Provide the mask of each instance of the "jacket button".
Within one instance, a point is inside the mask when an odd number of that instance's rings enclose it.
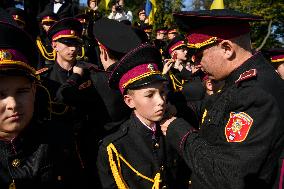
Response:
[[[155,145],[155,148],[159,148],[159,143],[155,143],[154,147]]]
[[[19,167],[20,163],[20,160],[18,159],[14,159],[11,164],[12,164],[13,167]]]
[[[166,189],[168,187],[166,186],[162,186],[162,189]]]
[[[160,169],[162,171],[164,171],[164,166],[161,166]]]

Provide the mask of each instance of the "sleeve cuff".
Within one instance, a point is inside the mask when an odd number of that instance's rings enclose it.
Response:
[[[68,79],[67,82],[72,85],[75,86],[79,86],[80,85],[82,81],[82,77],[78,74],[77,73],[73,73]]]
[[[167,131],[167,135],[166,136],[169,143],[181,154],[183,147],[184,143],[189,135],[194,132],[196,132],[196,129],[195,129],[187,122],[183,119],[182,118],[178,118],[172,122],[169,126]]]

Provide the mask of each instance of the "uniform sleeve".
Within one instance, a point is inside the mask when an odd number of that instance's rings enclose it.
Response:
[[[207,135],[193,129],[187,129],[191,126],[182,119],[177,119],[170,124],[167,133],[167,138],[174,147],[185,160],[187,164],[194,174],[194,179],[207,188],[244,188],[248,186],[250,182],[253,182],[254,177],[262,174],[264,178],[271,173],[275,159],[279,150],[275,145],[276,142],[280,137],[277,131],[280,127],[281,114],[273,97],[260,89],[245,88],[239,91],[231,101],[232,105],[230,109],[223,114],[223,119],[218,122],[211,125],[204,125],[209,128],[202,128],[207,131]],[[237,133],[242,141],[236,142],[231,142],[235,140],[226,131],[232,129],[231,125],[238,123],[232,117],[233,113],[243,113],[251,118],[251,126],[242,126],[249,131],[246,132],[240,129]],[[219,135],[212,131],[217,128],[220,130]],[[216,142],[208,140],[210,137],[215,139]]]
[[[109,160],[108,162],[108,157],[106,149],[102,144],[99,149],[98,154],[97,160],[96,162],[99,176],[101,183],[102,188],[105,189],[113,189],[117,188],[117,187],[114,180],[112,173],[110,169]]]

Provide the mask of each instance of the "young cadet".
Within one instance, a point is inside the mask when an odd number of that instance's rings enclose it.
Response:
[[[211,79],[224,80],[225,84],[220,92],[210,96],[205,104],[200,129],[198,132],[182,119],[174,117],[165,121],[162,125],[162,129],[168,140],[185,160],[192,171],[192,188],[213,189],[232,188],[236,189],[251,188],[274,188],[281,188],[275,185],[279,158],[283,150],[284,138],[284,103],[283,99],[284,93],[284,83],[272,67],[258,51],[254,53],[251,46],[249,21],[262,20],[258,17],[230,10],[222,9],[218,10],[207,10],[177,13],[173,16],[182,27],[187,27],[189,44],[199,49],[193,56],[195,63],[200,64]]]
[[[39,79],[36,73],[36,67],[38,59],[36,46],[30,36],[22,30],[14,25],[0,21],[0,28],[0,113],[0,177],[0,189],[22,189],[26,188],[33,189],[45,189],[56,188],[56,177],[54,173],[53,160],[54,154],[51,153],[51,146],[45,136],[48,126],[43,120],[39,111],[46,109],[47,111],[47,106],[42,106],[45,99],[38,99],[38,89]]]
[[[268,58],[272,65],[275,69],[276,71],[283,80],[284,78],[284,48],[272,48],[274,49],[269,49],[265,51],[264,52],[264,53]]]
[[[77,55],[82,43],[81,37],[82,31],[82,24],[74,18],[67,18],[59,21],[50,28],[48,32],[48,37],[52,42],[52,46],[56,53],[56,59],[51,67],[38,70],[38,74],[42,75],[42,83],[47,88],[50,93],[51,102],[52,118],[57,126],[57,131],[54,135],[54,140],[58,142],[58,146],[62,146],[62,155],[63,163],[58,165],[62,175],[62,182],[67,188],[92,187],[96,185],[94,179],[96,174],[92,164],[97,152],[94,148],[96,148],[99,137],[102,133],[103,127],[107,118],[107,113],[103,103],[94,86],[90,74],[92,68],[97,69],[91,64],[76,60]]]
[[[166,110],[166,99],[167,91],[165,83],[166,79],[162,74],[158,66],[161,60],[161,56],[158,50],[154,47],[148,44],[142,44],[132,50],[123,57],[117,64],[110,75],[109,84],[111,88],[119,89],[123,97],[124,101],[129,107],[133,109],[133,112],[129,119],[120,126],[119,130],[109,136],[105,137],[100,147],[97,162],[98,170],[103,188],[123,188],[140,189],[168,187],[172,184],[178,185],[178,183],[174,183],[174,176],[167,172],[168,167],[172,154],[167,154],[167,147],[159,127],[159,122],[163,117]],[[172,169],[175,169],[173,165]]]
[[[44,11],[38,15],[38,20],[40,28],[40,33],[37,37],[36,42],[38,49],[38,50],[40,53],[40,62],[38,66],[38,69],[45,67],[51,66],[54,62],[55,56],[55,52],[52,47],[52,43],[51,42],[47,36],[47,33],[50,27],[54,24],[59,20],[58,15],[50,11]]]
[[[141,43],[141,39],[136,34],[132,28],[122,23],[115,20],[106,18],[102,18],[94,24],[94,35],[99,45],[100,57],[102,65],[104,71],[98,72],[92,75],[92,78],[95,84],[95,87],[102,98],[109,114],[109,118],[104,126],[106,133],[110,133],[117,129],[122,122],[129,118],[131,111],[124,102],[122,96],[118,90],[111,89],[108,85],[108,76],[112,69],[121,58],[129,51],[137,46]]]

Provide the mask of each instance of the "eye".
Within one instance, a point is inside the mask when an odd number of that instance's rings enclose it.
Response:
[[[144,96],[150,98],[153,97],[153,93],[149,93]]]

